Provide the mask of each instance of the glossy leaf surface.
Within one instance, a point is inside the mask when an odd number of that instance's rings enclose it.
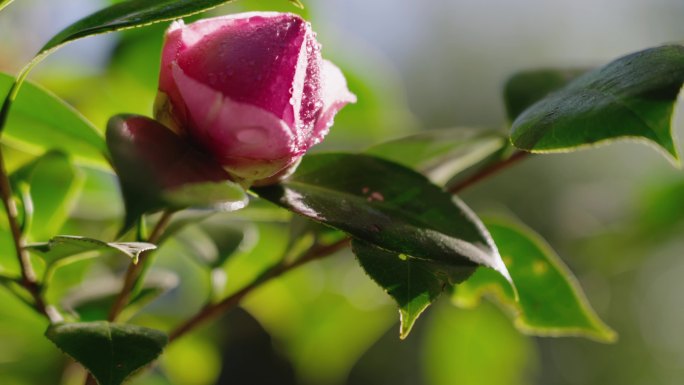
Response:
[[[515,74],[508,79],[504,87],[504,101],[508,119],[512,122],[523,112],[528,108],[551,93],[560,89],[587,70],[581,69],[538,69],[525,71]]]
[[[669,45],[645,50],[622,57],[603,67],[580,76],[565,87],[541,100],[526,110],[513,122],[511,136],[512,144],[523,150],[542,153],[547,152],[569,151],[603,141],[622,138],[634,138],[649,141],[658,145],[674,160],[678,160],[678,153],[672,131],[671,123],[675,102],[684,82],[684,45]]]
[[[440,130],[430,130],[376,145],[368,149],[366,153],[392,161],[413,169],[422,173],[435,183],[443,185],[458,173],[482,161],[505,148],[508,144],[505,135],[499,132],[466,127]]]
[[[53,325],[48,328],[46,335],[59,349],[76,360],[89,370],[97,380],[100,385],[120,385],[128,377],[137,370],[150,363],[160,355],[168,340],[166,335],[160,331],[133,325],[115,324],[102,321],[98,322],[61,324]]]
[[[519,300],[516,302],[509,284],[498,276],[484,269],[477,270],[471,277],[456,288],[454,299],[457,304],[467,307],[475,306],[484,294],[494,294],[499,302],[511,309],[515,319],[515,325],[524,332],[535,335],[552,336],[582,336],[605,342],[615,341],[616,334],[600,320],[588,302],[575,277],[560,259],[540,237],[529,229],[512,221],[500,220],[492,220],[485,223],[496,243],[514,281],[518,292]]]
[[[296,213],[346,232],[357,239],[393,252],[455,265],[471,266],[480,265],[491,267],[507,278],[508,273],[486,231],[474,214],[462,203],[427,180],[424,176],[397,164],[378,158],[366,155],[332,153],[307,155],[295,174],[278,185],[252,189],[259,195]]]

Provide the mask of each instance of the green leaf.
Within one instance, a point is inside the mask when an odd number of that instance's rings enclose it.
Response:
[[[672,133],[672,119],[675,103],[684,82],[684,45],[669,45],[649,49],[625,56],[575,79],[564,88],[544,98],[526,110],[513,122],[511,136],[512,144],[523,150],[540,153],[570,151],[596,143],[621,138],[629,138],[649,141],[658,145],[674,160],[678,162],[678,153]]]
[[[226,180],[219,182],[208,182],[187,184],[163,193],[164,200],[172,207],[184,208],[189,207],[199,207],[228,212],[238,210],[246,206],[247,202],[247,197],[244,189],[239,185]]]
[[[52,151],[21,168],[11,175],[11,182],[16,186],[23,182],[28,183],[31,200],[34,212],[29,230],[29,238],[33,240],[48,238],[59,232],[79,194],[84,181],[84,176],[78,168],[74,167],[67,156],[59,152]]]
[[[46,336],[59,348],[84,366],[97,380],[100,385],[119,385],[134,372],[155,360],[161,353],[168,340],[167,336],[159,331],[134,325],[114,324],[103,321],[99,322],[77,323],[51,325],[46,332]]]
[[[474,267],[456,263],[450,264],[445,262],[415,258],[381,249],[361,241],[355,240],[352,244],[352,248],[362,266],[368,275],[384,289],[398,303],[400,314],[400,339],[406,338],[420,314],[447,288],[459,283],[472,274]]]
[[[142,214],[165,208],[180,209],[192,206],[200,206],[223,211],[233,211],[245,207],[248,201],[244,188],[231,181],[226,171],[217,163],[205,154],[194,148],[188,140],[180,137],[158,122],[145,117],[133,115],[119,115],[110,119],[106,134],[108,147],[112,156],[112,161],[120,180],[126,209],[124,230],[130,228]]]
[[[107,167],[106,152],[106,145],[103,137],[92,124],[83,117],[80,113],[53,94],[38,86],[28,83],[19,93],[8,119],[4,132],[3,141],[35,154],[41,154],[50,149],[56,149],[68,154],[81,163],[102,167]],[[0,73],[0,95],[4,95],[6,91],[10,89],[14,80],[11,76]]]
[[[303,3],[299,0],[287,0],[291,3],[297,7],[301,9],[304,9],[304,7]]]
[[[0,0],[0,11],[4,9],[6,7],[15,0]]]
[[[615,342],[616,334],[600,320],[588,302],[576,279],[545,241],[529,229],[519,224],[504,220],[490,220],[485,223],[497,245],[515,283],[519,298],[516,302],[511,286],[497,275],[483,269],[478,270],[467,280],[458,286],[454,295],[455,303],[465,307],[475,306],[484,294],[494,294],[499,302],[512,310],[517,328],[526,333],[545,336],[583,336],[603,342]]]
[[[586,69],[539,69],[520,72],[508,79],[504,87],[504,101],[508,119],[512,122],[526,109],[549,94],[560,89],[577,77],[587,71]]]
[[[98,11],[77,21],[64,29],[47,42],[29,64],[22,69],[16,80],[9,90],[0,110],[0,132],[3,131],[10,109],[24,81],[33,67],[58,48],[72,41],[90,36],[145,26],[164,21],[168,21],[199,13],[232,1],[233,0],[131,0],[118,3]]]
[[[493,268],[508,278],[507,270],[486,231],[474,214],[461,202],[431,183],[423,176],[403,166],[379,158],[359,154],[329,153],[325,154],[312,154],[305,157],[295,173],[280,184],[252,189],[261,197],[311,219],[346,232],[355,238],[387,250],[420,258],[467,266],[483,265]]]
[[[368,154],[387,159],[418,171],[424,174],[435,183],[443,185],[458,173],[484,160],[505,148],[508,144],[505,135],[499,132],[464,127],[441,130],[430,130],[376,145],[364,151]]]
[[[88,252],[101,251],[114,251],[130,257],[136,263],[141,253],[150,250],[156,249],[156,245],[150,243],[138,242],[106,242],[90,238],[79,236],[61,235],[53,238],[48,242],[31,244],[27,246],[28,250],[35,252],[43,258],[48,265],[54,264],[66,258]]]

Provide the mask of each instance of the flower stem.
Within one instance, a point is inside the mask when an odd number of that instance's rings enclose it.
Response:
[[[123,285],[112,306],[108,315],[108,321],[113,322],[123,310],[130,299],[131,294],[135,286],[137,281],[141,278],[141,274],[144,268],[146,259],[153,250],[141,253],[137,263],[130,263],[126,272]],[[146,242],[153,243],[157,243],[163,234],[172,217],[174,211],[166,210],[156,224],[152,232]]]
[[[519,151],[514,153],[509,157],[487,166],[465,179],[451,185],[446,185],[446,191],[452,194],[456,194],[469,187],[489,177],[527,157],[532,154],[523,151]]]
[[[16,203],[14,200],[11,186],[5,164],[1,146],[0,149],[0,197],[2,200],[7,217],[16,253],[20,268],[21,276],[20,284],[29,292],[34,301],[33,305],[38,312],[46,316],[51,323],[61,321],[61,316],[55,311],[48,306],[42,296],[41,287],[37,280],[35,272],[31,263],[29,254],[25,249],[25,242],[19,221]]]
[[[279,264],[267,270],[248,285],[217,303],[206,305],[196,314],[177,327],[169,333],[169,341],[171,342],[181,337],[202,324],[216,318],[223,313],[238,305],[242,299],[263,284],[309,262],[324,258],[349,245],[351,238],[347,237],[330,245],[311,248],[300,257],[290,264]],[[509,157],[486,167],[468,178],[452,186],[447,186],[446,191],[455,194],[472,185],[525,158],[530,153],[522,152],[517,152]]]

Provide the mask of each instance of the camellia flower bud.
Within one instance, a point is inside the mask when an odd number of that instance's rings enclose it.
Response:
[[[188,137],[200,148],[204,150],[236,178],[255,181],[287,173],[310,147],[320,142],[328,132],[335,114],[345,105],[357,99],[348,91],[344,76],[334,64],[321,58],[319,45],[309,24],[298,16],[291,14],[268,12],[239,14],[202,20],[188,25],[176,21],[168,30],[163,48],[158,97],[155,107],[156,118],[177,133]]]

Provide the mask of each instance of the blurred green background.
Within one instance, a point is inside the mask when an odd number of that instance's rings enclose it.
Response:
[[[646,145],[619,143],[576,153],[535,157],[463,193],[462,198],[479,213],[505,213],[517,217],[544,236],[573,270],[598,314],[619,333],[620,340],[611,346],[576,338],[537,338],[520,335],[503,312],[487,303],[474,310],[456,309],[445,297],[423,315],[408,340],[399,341],[397,311],[387,296],[366,277],[348,251],[300,270],[263,287],[246,300],[243,307],[170,348],[158,366],[131,382],[138,385],[283,384],[324,385],[406,384],[415,385],[562,384],[680,384],[684,374],[684,280],[684,243],[681,236],[684,225],[684,175]],[[211,12],[215,14],[257,9],[298,12],[310,19],[323,47],[323,55],[341,67],[360,102],[344,109],[321,149],[357,150],[416,130],[462,126],[506,128],[501,92],[504,80],[519,70],[543,67],[583,67],[600,65],[629,52],[684,39],[684,2],[673,0],[546,1],[542,0],[434,0],[423,2],[404,0],[308,0],[304,12],[281,0],[242,0]],[[109,116],[123,112],[150,115],[156,88],[158,59],[165,25],[86,39],[68,46],[41,64],[31,77],[72,104],[102,130]],[[41,336],[45,323],[0,289],[0,385],[46,384],[60,378],[64,385],[82,383],[82,373]],[[103,0],[18,0],[0,14],[0,70],[14,75],[58,29],[109,3]],[[208,293],[207,271],[190,256],[203,244],[190,233],[169,240],[157,255],[156,275],[166,277],[171,290],[133,321],[165,330],[200,307]],[[287,243],[286,215],[258,205],[229,216],[235,224],[256,220],[253,238],[225,266],[229,292],[241,286],[278,255]],[[111,239],[122,211],[118,190],[110,172],[84,167],[85,186],[63,231]],[[59,271],[51,296],[88,290],[89,282],[113,279],[110,272],[87,261]],[[27,159],[27,149],[10,147],[13,168]],[[684,128],[684,103],[679,103],[678,132]],[[115,272],[120,260],[105,261]]]

